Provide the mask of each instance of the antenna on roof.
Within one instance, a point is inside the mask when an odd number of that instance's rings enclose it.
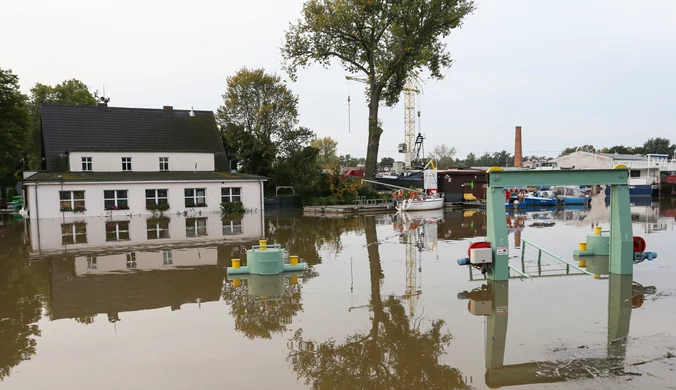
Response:
[[[110,98],[106,98],[105,95],[105,85],[103,85],[103,93],[101,97],[99,99],[100,102],[106,104],[110,101]]]
[[[195,115],[194,111],[193,110],[193,106],[191,106],[191,109],[189,115],[190,117],[194,117]]]

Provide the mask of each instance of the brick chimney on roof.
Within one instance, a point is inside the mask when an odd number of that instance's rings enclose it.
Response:
[[[514,163],[514,167],[522,167],[523,165],[522,143],[521,126],[516,126],[515,133],[515,142]]]

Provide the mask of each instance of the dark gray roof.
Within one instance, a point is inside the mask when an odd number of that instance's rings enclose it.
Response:
[[[41,119],[43,154],[44,159],[43,168],[50,171],[63,172],[68,170],[66,152],[102,152],[106,151],[141,152],[194,152],[215,153],[215,169],[219,171],[230,171],[229,165],[212,111],[194,111],[194,116],[190,116],[190,110],[174,110],[131,108],[99,106],[77,106],[42,104],[41,109]]]
[[[73,182],[85,182],[150,181],[222,181],[245,180],[267,180],[265,177],[245,174],[237,174],[228,172],[210,171],[185,172],[177,171],[147,172],[68,172],[58,173],[46,171],[40,171],[24,180],[25,183],[38,182]]]

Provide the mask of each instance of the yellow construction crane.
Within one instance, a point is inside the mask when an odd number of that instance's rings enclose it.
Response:
[[[404,154],[405,167],[410,169],[414,157],[415,133],[416,116],[415,105],[415,96],[420,92],[417,79],[418,75],[416,72],[411,72],[408,77],[403,91],[404,95],[404,143],[398,144],[398,152]],[[368,85],[368,77],[345,76],[347,80],[360,82]],[[348,115],[350,118],[350,108],[351,98],[348,94]],[[420,110],[416,114],[420,117]]]

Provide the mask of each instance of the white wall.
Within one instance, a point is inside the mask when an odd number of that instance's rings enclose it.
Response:
[[[574,166],[577,169],[608,169],[613,160],[608,157],[586,152],[575,152],[568,155],[560,157],[555,160],[560,168],[569,168]]]
[[[195,166],[197,163],[197,171],[215,171],[214,153],[144,153],[82,152],[70,152],[69,157],[69,163],[70,171],[75,172],[82,172],[82,157],[92,157],[92,171],[97,172],[115,172],[122,171],[122,157],[132,157],[132,171],[136,172],[147,171],[159,172],[159,157],[169,157],[169,171],[195,171]]]
[[[103,274],[115,272],[122,272],[144,270],[152,270],[171,269],[177,267],[197,266],[206,265],[217,265],[218,261],[218,249],[215,247],[202,247],[200,248],[188,248],[174,249],[168,248],[163,250],[151,251],[130,250],[129,253],[133,252],[136,260],[136,267],[132,269],[127,268],[127,253],[120,253],[116,254],[99,256],[99,255],[94,256],[96,263],[96,268],[89,268],[88,258],[91,256],[75,256],[75,275],[96,274]],[[164,265],[164,251],[169,251],[171,254],[172,265]]]
[[[207,218],[207,235],[198,237],[187,237],[186,230],[186,221],[189,217],[169,215],[169,238],[161,239],[148,239],[148,228],[147,221],[150,216],[135,216],[131,217],[63,219],[59,218],[30,220],[30,228],[31,246],[33,254],[67,250],[72,251],[98,249],[96,250],[115,249],[144,245],[165,247],[172,244],[216,241],[221,242],[241,242],[259,239],[264,236],[263,215],[259,213],[248,213],[244,215],[241,222],[242,230],[241,234],[233,235],[223,235],[223,222],[220,214],[213,213],[200,216],[197,218]],[[78,243],[66,245],[62,245],[62,223],[86,222],[86,243]],[[113,221],[129,221],[129,231],[130,239],[125,241],[106,241],[106,223]]]
[[[164,214],[191,213],[207,213],[220,211],[221,195],[221,187],[240,187],[242,192],[242,202],[245,208],[263,211],[262,190],[262,182],[254,181],[242,181],[228,180],[212,182],[144,182],[90,183],[76,184],[64,183],[63,187],[59,182],[41,183],[36,187],[35,183],[26,183],[28,191],[30,218],[34,219],[55,218],[64,219],[134,215],[148,215],[152,213],[146,209],[145,189],[168,189],[168,202],[171,208]],[[61,212],[59,191],[85,191],[85,212]],[[127,190],[129,210],[106,211],[104,207],[104,190]],[[209,207],[193,208],[185,208],[184,193],[185,188],[206,188],[206,203]],[[35,192],[37,187],[37,207]]]

